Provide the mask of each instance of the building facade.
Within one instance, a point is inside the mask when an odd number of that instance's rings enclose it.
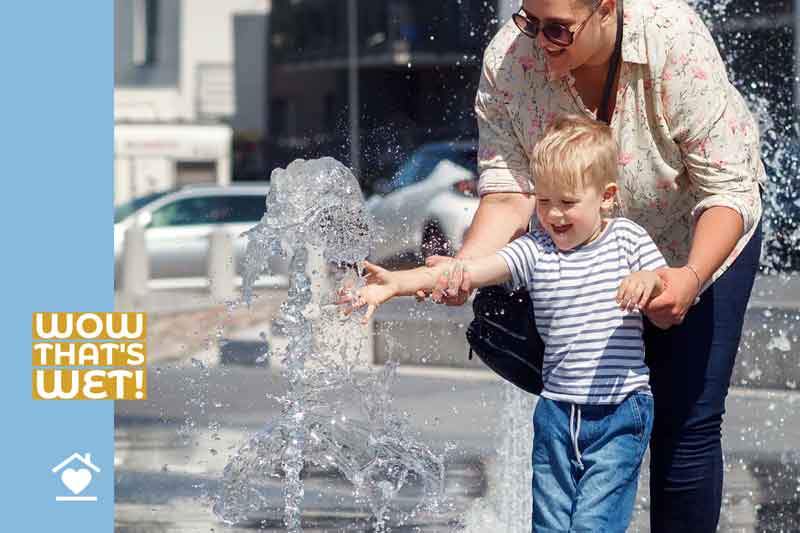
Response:
[[[454,0],[445,2],[338,0],[274,0],[271,18],[268,153],[272,166],[282,166],[296,157],[333,156],[353,167],[364,184],[391,174],[409,150],[426,141],[468,139],[477,136],[472,110],[483,48],[496,30],[500,15],[497,3],[480,0]]]
[[[223,2],[201,2],[185,0],[115,0],[115,88],[114,92],[115,148],[115,205],[152,192],[192,183],[229,183],[232,179],[232,143],[236,106],[234,83],[234,16],[249,13],[264,15],[269,9],[269,0],[227,0]]]
[[[265,146],[267,167],[283,166],[296,157],[334,156],[357,170],[364,185],[390,174],[414,147],[429,141],[469,139],[477,136],[473,104],[483,50],[500,25],[518,8],[521,2],[472,0],[425,2],[410,0],[273,0],[269,40],[270,71],[266,113],[269,124]],[[734,0],[722,4],[708,0],[692,0],[693,4],[710,25],[736,84],[778,131],[790,133],[796,127],[798,103],[797,25],[800,15],[796,8],[800,0],[765,0],[757,4],[744,0]],[[351,102],[358,108],[351,113]]]

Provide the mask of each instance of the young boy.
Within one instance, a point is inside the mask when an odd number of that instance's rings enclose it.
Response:
[[[638,309],[664,289],[654,270],[666,264],[647,232],[627,218],[605,218],[617,192],[618,151],[608,126],[589,119],[570,115],[557,118],[534,149],[531,160],[536,192],[538,226],[491,256],[396,272],[366,263],[367,285],[350,297],[341,298],[355,307],[369,306],[363,320],[367,321],[378,306],[392,297],[433,290],[436,280],[455,267],[467,270],[474,288],[511,281],[510,288],[525,287],[530,291],[536,325],[545,345],[543,376],[544,388],[534,413],[533,476],[533,531],[625,531],[630,520],[637,489],[639,469],[652,427],[653,406],[642,338],[642,318]]]

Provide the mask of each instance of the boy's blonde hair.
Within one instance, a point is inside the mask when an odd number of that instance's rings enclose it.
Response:
[[[587,185],[591,184],[602,188],[608,183],[616,183],[618,176],[618,149],[609,126],[603,123],[586,117],[573,114],[558,115],[546,129],[543,136],[534,147],[531,159],[531,168],[535,181],[546,180],[551,183],[567,187],[571,190],[575,190],[579,184]]]

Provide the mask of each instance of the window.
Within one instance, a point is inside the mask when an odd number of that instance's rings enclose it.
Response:
[[[133,0],[133,35],[132,58],[134,65],[139,66],[152,65],[155,61],[155,42],[157,37],[158,23],[156,0]]]
[[[181,199],[161,207],[152,214],[152,218],[148,227],[153,228],[157,227],[180,226],[204,224],[214,224],[258,222],[265,212],[265,200],[263,196],[255,195],[226,196],[215,197],[198,197]]]
[[[288,134],[288,105],[286,100],[281,98],[276,98],[271,101],[270,117],[271,124],[269,126],[274,135],[279,136],[284,136]]]
[[[244,223],[251,222],[255,224],[261,219],[265,212],[265,197],[260,195],[242,195],[240,196],[229,196],[217,199],[221,202],[224,203],[223,218],[220,222],[233,223]]]
[[[146,205],[165,195],[165,191],[154,193],[141,197],[132,200],[115,208],[114,217],[114,224],[119,223],[130,215]]]
[[[211,222],[211,198],[186,198],[165,205],[153,212],[149,227],[153,228],[160,227],[177,226],[199,224],[206,224]]]

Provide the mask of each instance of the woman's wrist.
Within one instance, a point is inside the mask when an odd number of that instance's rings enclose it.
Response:
[[[703,282],[701,277],[697,270],[691,263],[687,262],[683,267],[691,272],[695,279],[697,284],[697,292],[699,293],[700,289],[702,288]]]

